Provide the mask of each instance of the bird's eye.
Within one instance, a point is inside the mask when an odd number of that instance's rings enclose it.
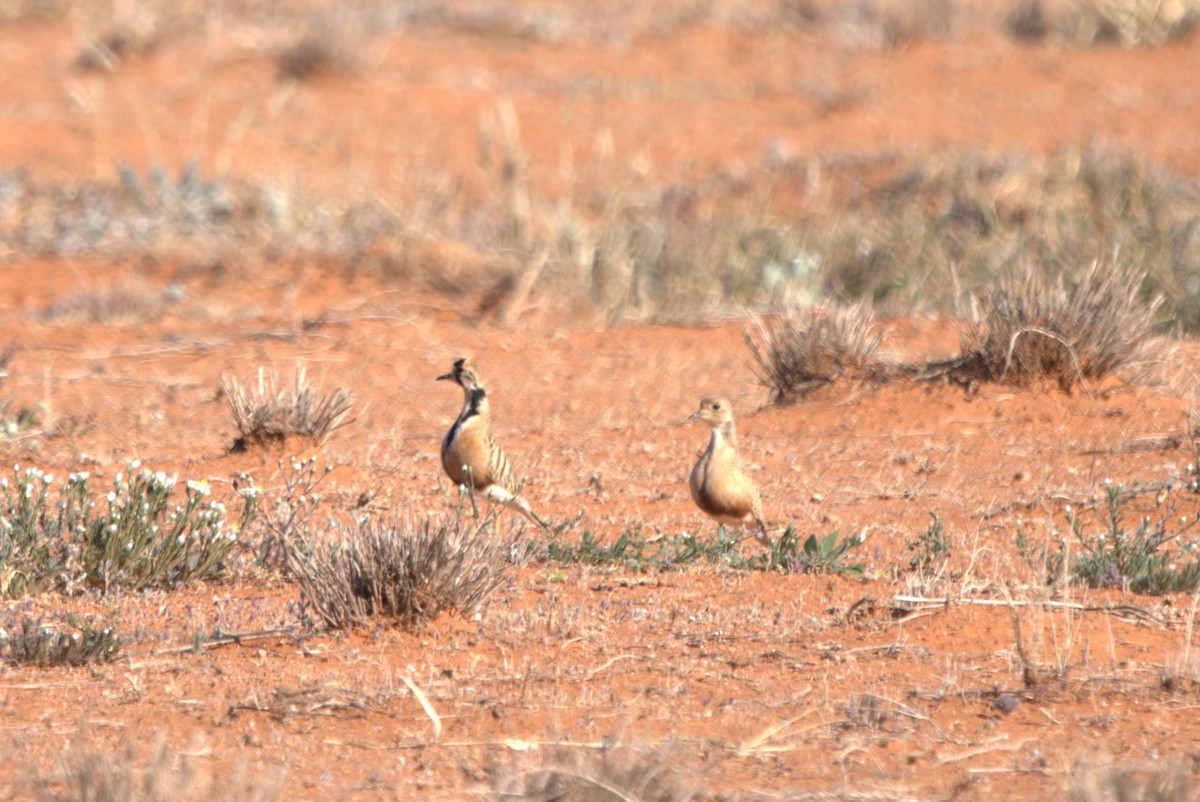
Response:
[[[713,403],[711,407],[713,411],[719,410],[720,408],[720,404],[718,403]]]

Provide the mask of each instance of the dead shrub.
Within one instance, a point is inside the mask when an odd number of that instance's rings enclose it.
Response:
[[[846,376],[865,376],[875,369],[874,355],[882,338],[871,309],[867,305],[839,306],[824,304],[813,307],[783,306],[767,317],[753,317],[743,332],[743,338],[756,364],[755,372],[760,382],[772,391],[772,402],[780,403],[801,398],[816,389]]]
[[[232,450],[243,450],[252,445],[282,440],[291,435],[304,435],[322,445],[335,430],[352,422],[348,417],[355,401],[354,393],[340,388],[328,393],[321,393],[308,386],[305,368],[299,367],[292,388],[280,388],[276,374],[259,370],[256,392],[247,392],[235,378],[222,377],[222,385],[240,435]]]
[[[458,511],[451,517],[430,516],[420,520],[382,522],[366,517],[349,526],[334,523],[335,542],[315,542],[302,530],[286,543],[286,569],[299,586],[305,615],[311,610],[328,628],[341,628],[368,623],[379,617],[393,618],[404,628],[417,629],[446,611],[466,615],[478,610],[505,579],[511,544],[496,534],[493,515],[475,519]]]
[[[696,798],[696,792],[690,789],[682,773],[677,756],[670,747],[638,748],[614,746],[596,750],[559,746],[554,747],[543,766],[500,772],[494,784],[493,799],[508,801],[557,800],[561,802],[688,802]]]
[[[1026,268],[1009,280],[1003,280],[981,296],[974,319],[967,324],[960,337],[964,363],[985,380],[1024,386],[1041,379],[1054,379],[1067,393],[1075,386],[1153,361],[1155,354],[1152,324],[1161,299],[1142,299],[1143,272],[1097,261],[1074,282],[1066,282],[1061,275],[1053,282],[1036,268]]]

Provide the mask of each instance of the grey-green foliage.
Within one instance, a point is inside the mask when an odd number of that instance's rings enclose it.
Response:
[[[119,588],[136,589],[153,585],[169,587],[214,574],[237,543],[238,534],[256,515],[258,496],[253,486],[239,493],[244,502],[238,521],[230,525],[224,503],[212,499],[207,481],[187,481],[182,504],[172,501],[177,478],[142,468],[136,461],[114,477],[112,489],[99,499],[91,492],[88,472],[72,473],[54,494],[54,476],[39,469],[14,466],[11,478],[0,478],[0,596],[14,596],[51,589],[73,592],[87,587],[105,592]]]
[[[111,627],[95,628],[87,620],[80,624],[72,617],[68,617],[67,628],[24,616],[19,627],[12,627],[12,632],[0,627],[0,645],[5,651],[4,657],[14,664],[44,667],[59,666],[75,666],[98,662],[111,662],[120,651],[123,641]]]
[[[1047,582],[1068,581],[1095,588],[1117,588],[1148,594],[1196,590],[1200,585],[1200,542],[1185,536],[1200,523],[1200,513],[1176,517],[1165,513],[1156,519],[1143,515],[1132,527],[1127,520],[1127,508],[1133,493],[1117,483],[1106,483],[1103,498],[1093,498],[1089,517],[1068,506],[1065,513],[1070,535],[1051,539],[1049,546],[1039,547],[1031,542],[1023,527],[1018,527],[1017,544],[1020,554],[1031,567],[1043,573]],[[1088,517],[1095,521],[1094,528],[1084,520]]]

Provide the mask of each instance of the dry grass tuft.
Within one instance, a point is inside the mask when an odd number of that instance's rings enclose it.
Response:
[[[598,751],[557,745],[543,766],[512,772],[504,772],[494,784],[493,798],[498,801],[529,802],[536,800],[558,800],[562,802],[687,802],[696,798],[696,792],[688,788],[676,755],[669,747],[661,746],[654,748],[607,747]]]
[[[281,389],[274,373],[266,374],[260,367],[256,392],[248,393],[235,378],[223,377],[222,385],[240,435],[232,450],[243,450],[253,445],[282,440],[291,435],[304,435],[322,445],[335,430],[352,422],[348,417],[355,401],[354,393],[340,388],[326,394],[319,393],[308,385],[305,368],[301,367],[297,371],[293,388]]]
[[[510,544],[495,533],[494,517],[470,518],[459,511],[453,518],[428,517],[418,522],[381,522],[368,518],[357,521],[353,526],[335,525],[337,542],[315,542],[302,531],[287,542],[286,568],[300,588],[304,611],[312,611],[327,627],[340,628],[369,623],[378,617],[393,618],[404,628],[417,629],[446,611],[466,615],[477,611],[506,579]]]
[[[1039,271],[1029,267],[1013,278],[998,283],[981,297],[978,311],[961,336],[963,357],[969,369],[985,380],[1024,386],[1040,379],[1052,379],[1068,392],[1076,385],[1155,361],[1156,355],[1152,324],[1161,299],[1144,300],[1140,295],[1144,274],[1134,269],[1113,267],[1097,261],[1075,283],[1051,282]]]
[[[754,317],[742,335],[757,365],[755,371],[761,383],[772,391],[772,402],[779,403],[796,400],[820,387],[847,376],[867,376],[876,366],[874,356],[883,336],[876,326],[873,312],[867,305],[839,306],[824,304],[814,307],[783,306],[769,317]]]
[[[31,768],[29,780],[35,790],[35,798],[41,802],[186,802],[192,800],[220,799],[247,802],[269,802],[281,797],[282,774],[278,771],[249,772],[238,769],[231,777],[203,777],[189,758],[177,756],[161,742],[147,766],[135,768],[138,759],[131,741],[127,739],[113,749],[90,745],[81,740],[63,756],[60,765],[49,777]]]
[[[1068,798],[1071,802],[1189,802],[1197,798],[1191,789],[1191,782],[1189,770],[1179,760],[1170,760],[1165,764],[1138,770],[1122,765],[1115,765],[1111,758],[1092,755],[1077,759],[1070,776]]]

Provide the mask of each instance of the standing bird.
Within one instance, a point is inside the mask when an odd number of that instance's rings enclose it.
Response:
[[[473,492],[481,492],[489,499],[516,510],[543,529],[549,529],[548,525],[534,513],[527,502],[517,494],[519,484],[514,476],[507,456],[494,438],[491,427],[489,406],[481,372],[477,364],[471,358],[460,358],[454,364],[451,372],[437,377],[437,380],[452,380],[463,388],[464,404],[459,416],[442,441],[441,450],[442,463],[448,477],[457,484],[466,486]]]
[[[698,409],[688,420],[701,420],[711,425],[711,436],[708,447],[692,469],[689,482],[692,497],[701,510],[723,525],[738,528],[757,527],[756,537],[763,546],[770,547],[766,525],[763,519],[761,498],[752,480],[746,473],[738,449],[732,407],[727,398],[707,397],[702,400]]]

